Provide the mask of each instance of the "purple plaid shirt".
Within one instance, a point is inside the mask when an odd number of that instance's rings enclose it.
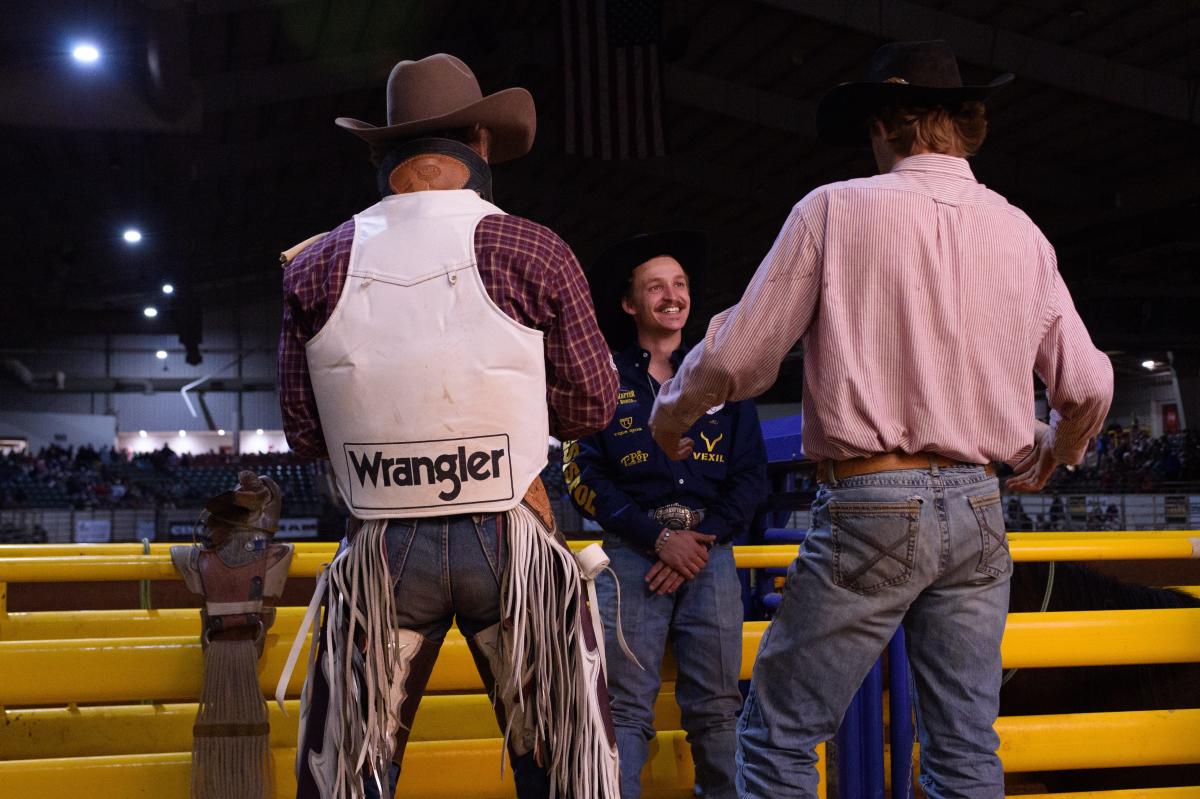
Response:
[[[573,252],[559,237],[545,227],[517,216],[491,215],[481,220],[476,230],[474,246],[479,272],[490,297],[507,315],[526,326],[542,331],[545,337],[546,379],[551,433],[561,439],[574,439],[603,430],[614,413],[618,378],[606,345],[596,323],[588,286]],[[350,219],[301,252],[285,269],[283,279],[284,306],[278,358],[278,385],[285,433],[291,450],[304,457],[327,458],[326,447],[309,375],[305,345],[322,328],[336,305],[346,277],[355,227]]]

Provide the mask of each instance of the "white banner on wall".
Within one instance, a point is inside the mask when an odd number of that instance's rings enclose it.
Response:
[[[112,540],[112,527],[110,519],[75,519],[75,542],[80,543],[105,543]]]
[[[316,538],[318,534],[318,525],[316,517],[303,517],[301,518],[280,518],[278,526],[277,537],[284,539]]]
[[[280,518],[277,529],[277,536],[282,539],[315,539],[318,534],[318,523],[316,517],[295,517],[293,518]],[[172,521],[168,527],[168,533],[171,538],[191,538],[193,534],[194,523],[185,521]]]

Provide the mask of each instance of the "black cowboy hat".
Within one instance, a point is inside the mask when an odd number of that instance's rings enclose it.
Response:
[[[944,40],[890,43],[879,48],[869,61],[866,81],[843,83],[829,91],[820,101],[817,114],[818,133],[823,143],[839,146],[865,146],[870,140],[865,122],[880,108],[890,105],[907,105],[933,107],[950,105],[966,101],[981,101],[1013,80],[1013,74],[1004,73],[987,85],[963,85],[955,55]]]
[[[677,230],[638,235],[614,244],[602,253],[587,272],[598,324],[610,348],[619,352],[633,344],[636,339],[636,332],[631,316],[622,309],[621,300],[637,267],[658,256],[669,256],[679,262],[689,278],[690,312],[695,309],[699,283],[708,264],[708,242],[705,234],[695,230]]]
[[[532,95],[523,88],[506,89],[484,97],[473,71],[462,61],[451,55],[438,53],[416,61],[401,61],[392,68],[387,84],[387,125],[377,126],[352,118],[340,117],[334,123],[374,146],[385,145],[390,142],[426,133],[481,124],[492,132],[490,163],[497,164],[523,156],[531,149],[536,127],[536,115]]]

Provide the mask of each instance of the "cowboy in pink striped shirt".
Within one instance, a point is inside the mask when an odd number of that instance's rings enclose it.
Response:
[[[818,126],[826,143],[872,147],[881,175],[819,187],[797,204],[739,303],[712,320],[703,347],[696,347],[658,397],[650,424],[663,450],[685,455],[692,444],[681,435],[707,407],[756,395],[774,383],[782,358],[799,339],[804,346],[803,441],[806,455],[818,461],[822,486],[813,505],[811,530],[788,576],[781,608],[762,642],[739,732],[739,793],[757,799],[816,795],[815,746],[833,735],[858,685],[902,623],[918,694],[922,782],[928,797],[1001,797],[1003,778],[994,730],[1001,674],[999,647],[1007,611],[1010,564],[993,461],[1015,465],[1010,490],[1038,491],[1059,463],[1077,463],[1106,416],[1112,393],[1112,365],[1093,345],[1058,271],[1052,246],[1027,216],[975,180],[965,157],[975,154],[987,132],[983,99],[1012,78],[1005,75],[986,86],[963,86],[953,54],[943,41],[885,45],[871,59],[868,81],[838,86],[822,100]],[[1055,428],[1034,421],[1034,372],[1045,382]]]

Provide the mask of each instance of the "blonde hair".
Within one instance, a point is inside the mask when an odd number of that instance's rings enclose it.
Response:
[[[887,106],[873,116],[882,123],[889,147],[900,157],[905,157],[917,151],[922,151],[969,157],[977,154],[987,134],[986,108],[980,101],[966,101],[956,105],[940,107]]]

